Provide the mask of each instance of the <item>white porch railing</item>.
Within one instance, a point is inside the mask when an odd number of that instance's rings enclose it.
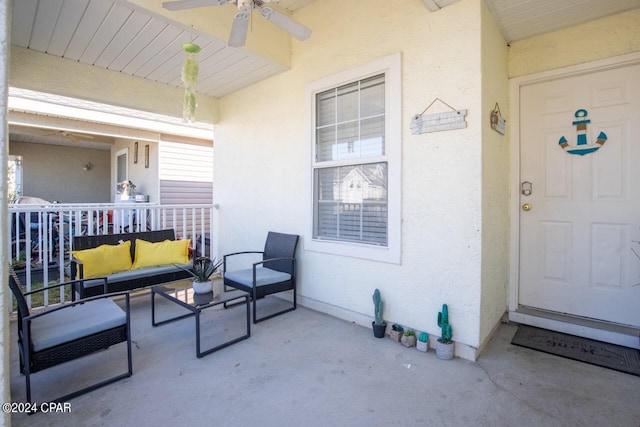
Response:
[[[213,257],[217,255],[212,236],[212,224],[214,205],[210,204],[196,205],[156,205],[147,203],[111,204],[54,204],[45,206],[9,204],[9,231],[10,241],[6,242],[6,249],[14,269],[24,265],[24,269],[20,274],[27,291],[32,290],[32,285],[39,282],[62,281],[70,279],[67,275],[73,247],[73,236],[122,233],[147,230],[174,229],[177,239],[191,238],[193,250],[199,250],[197,255]],[[43,306],[65,301],[64,294],[51,298],[49,292],[44,291]]]

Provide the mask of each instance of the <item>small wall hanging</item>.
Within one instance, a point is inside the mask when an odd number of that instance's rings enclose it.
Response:
[[[138,162],[138,142],[137,140],[134,144],[134,164],[137,164]]]
[[[145,168],[149,168],[149,144],[145,145]]]
[[[423,112],[414,116],[410,126],[412,134],[418,134],[457,129],[466,128],[467,125],[465,119],[468,110],[457,110],[455,109],[445,102],[438,98],[435,98],[423,111]],[[431,114],[425,116],[424,114],[437,100],[452,110],[452,112],[437,113]]]
[[[505,134],[506,126],[506,120],[501,116],[501,112],[497,101],[494,108],[490,115],[490,120],[491,128],[495,130],[499,133],[503,135]]]
[[[583,155],[593,153],[603,146],[607,140],[607,136],[604,132],[600,132],[594,144],[588,144],[587,137],[587,126],[591,121],[590,119],[586,119],[588,112],[584,109],[580,109],[575,112],[574,117],[577,119],[571,123],[576,126],[577,138],[577,143],[575,147],[571,147],[567,139],[563,135],[560,139],[558,143],[564,150],[571,154],[578,155]]]

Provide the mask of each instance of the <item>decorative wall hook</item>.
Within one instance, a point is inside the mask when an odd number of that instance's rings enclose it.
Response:
[[[504,135],[506,130],[506,120],[502,117],[500,109],[497,101],[494,108],[490,115],[490,120],[491,128],[495,130],[500,134]]]

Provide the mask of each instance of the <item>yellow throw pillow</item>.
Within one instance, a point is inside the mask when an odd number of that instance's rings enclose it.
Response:
[[[105,276],[121,271],[130,270],[132,265],[130,251],[131,245],[131,241],[126,241],[116,245],[111,245],[105,244],[92,249],[72,251],[72,255],[77,259],[81,261],[83,265],[83,277],[87,278]]]
[[[178,240],[166,240],[162,242],[152,243],[144,240],[136,239],[135,248],[135,255],[132,269],[179,264],[185,264],[189,263],[189,257],[188,248],[190,243],[190,239]]]

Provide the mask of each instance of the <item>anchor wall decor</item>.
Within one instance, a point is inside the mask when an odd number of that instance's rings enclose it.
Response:
[[[576,147],[571,147],[564,136],[561,137],[558,144],[570,154],[583,155],[595,152],[607,141],[607,136],[604,132],[600,132],[594,144],[588,144],[587,139],[587,126],[591,121],[590,119],[586,119],[588,112],[584,109],[580,109],[575,112],[574,116],[577,120],[571,123],[576,126],[577,136],[577,143]]]

